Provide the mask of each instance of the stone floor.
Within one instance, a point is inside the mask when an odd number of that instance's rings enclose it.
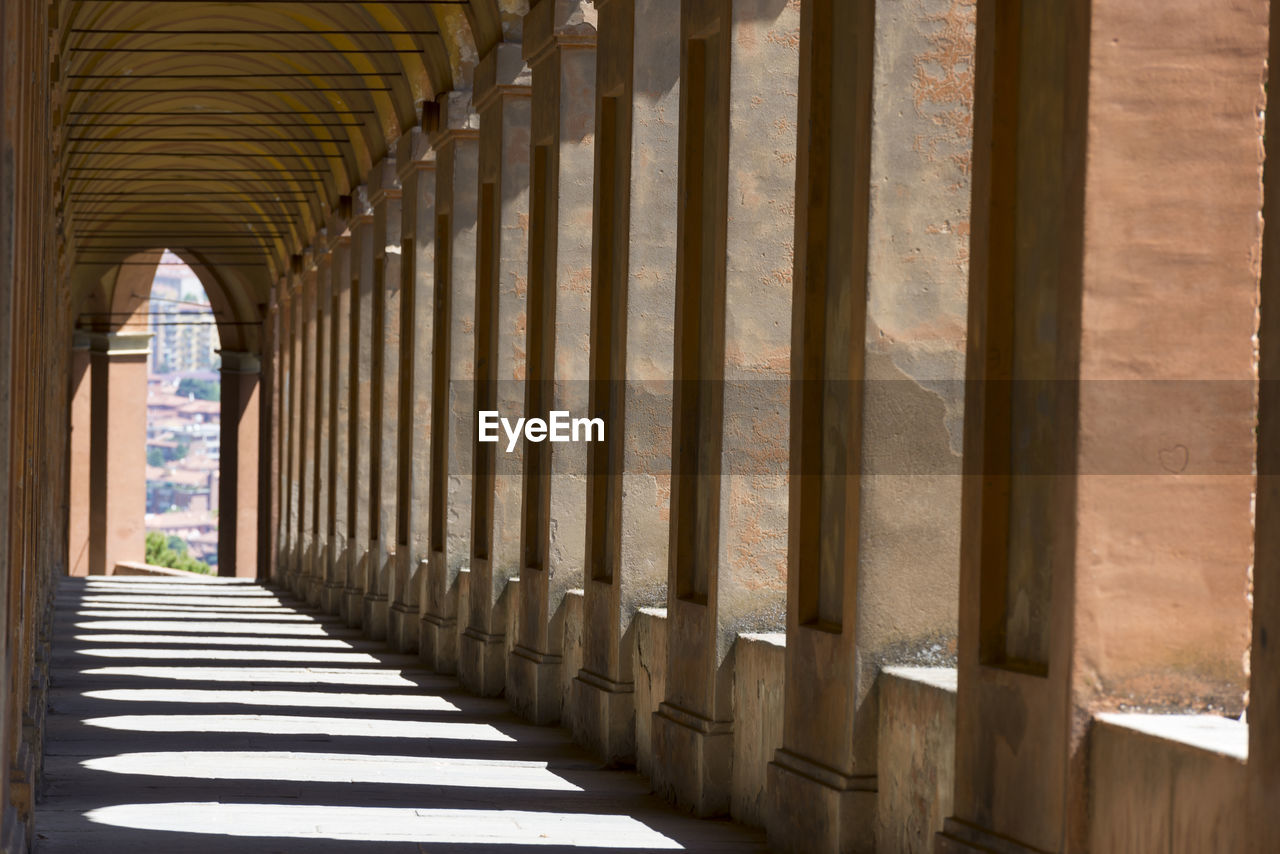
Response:
[[[653,797],[644,777],[599,766],[559,729],[530,726],[511,715],[503,700],[483,700],[464,693],[455,680],[422,670],[414,657],[386,653],[385,647],[256,585],[211,579],[104,578],[65,581],[59,593],[42,799],[36,815],[36,851],[45,854],[132,852],[517,852],[536,845],[539,851],[590,848],[613,850],[764,851],[763,838],[735,824],[694,820]]]

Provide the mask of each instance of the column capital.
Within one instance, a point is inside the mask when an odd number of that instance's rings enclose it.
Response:
[[[225,374],[248,375],[258,375],[261,371],[261,361],[258,354],[242,351],[220,350],[219,354],[221,358],[221,364],[220,373]]]
[[[523,59],[531,67],[557,48],[585,48],[595,47],[597,42],[597,9],[587,0],[544,0],[526,14],[523,25]]]
[[[433,148],[438,149],[458,138],[478,138],[480,123],[479,114],[475,111],[471,91],[461,90],[444,94],[436,101],[437,109],[434,116],[424,117],[428,138]]]
[[[388,199],[400,197],[401,188],[397,171],[397,153],[393,149],[388,155],[377,163],[372,169],[368,177],[367,184],[370,189],[369,194],[369,202],[376,207]]]
[[[435,149],[430,145],[427,134],[420,128],[414,127],[401,137],[396,149],[396,166],[398,177],[402,187],[415,169],[430,169],[435,167],[436,159]]]
[[[474,101],[476,109],[482,109],[494,99],[504,95],[531,97],[532,72],[523,57],[523,50],[520,44],[504,42],[497,45],[481,60],[474,71]]]
[[[348,223],[349,230],[353,231],[359,227],[373,222],[373,210],[370,200],[369,188],[362,184],[354,188],[351,194],[351,217]]]
[[[146,355],[150,354],[150,344],[153,334],[149,332],[133,332],[129,333],[91,333],[85,334],[89,348],[93,352],[106,354],[111,356]]]

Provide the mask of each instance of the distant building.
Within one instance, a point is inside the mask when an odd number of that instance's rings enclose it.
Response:
[[[167,253],[153,281],[151,293],[152,373],[164,374],[178,372],[209,370],[214,367],[217,357],[218,340],[208,299],[197,276],[176,257]]]

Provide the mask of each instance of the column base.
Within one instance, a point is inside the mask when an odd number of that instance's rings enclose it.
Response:
[[[506,660],[504,635],[487,633],[469,626],[464,631],[461,637],[458,659],[458,677],[464,687],[479,696],[494,697],[502,695],[504,689]]]
[[[609,766],[626,767],[633,766],[636,760],[635,709],[635,684],[616,682],[582,669],[573,681],[570,716],[573,734],[576,741]]]
[[[324,572],[327,562],[328,546],[320,543],[316,548],[312,558],[311,570],[306,579],[305,599],[309,607],[318,608],[321,602],[322,593],[324,586]]]
[[[945,820],[943,829],[935,838],[935,851],[940,854],[1046,854],[1042,850],[1033,848],[960,819],[953,817]]]
[[[457,620],[428,614],[423,616],[419,624],[419,658],[436,673],[453,674],[457,672],[458,653],[457,646]]]
[[[341,582],[326,582],[321,590],[320,608],[326,613],[335,615],[341,613],[344,588]]]
[[[305,601],[305,594],[307,581],[310,571],[312,556],[312,546],[309,540],[304,540],[295,555],[290,574],[290,590],[296,598]]]
[[[411,653],[419,650],[419,616],[416,607],[397,602],[390,606],[389,613],[388,640],[390,645],[398,652]]]
[[[780,748],[768,768],[768,837],[771,848],[781,854],[809,854],[813,852],[831,852],[835,854],[876,854],[875,830],[877,799],[875,775],[844,775]]]
[[[653,715],[652,731],[653,753],[652,782],[656,791],[668,800],[702,818],[728,816],[730,806],[733,745],[731,721],[713,721],[664,702]]]
[[[362,603],[363,614],[362,618],[363,622],[362,628],[366,636],[373,640],[384,640],[388,639],[389,615],[388,597],[383,594],[365,594]]]
[[[364,592],[359,589],[345,588],[343,592],[342,608],[340,612],[348,628],[361,628],[363,619],[363,604]]]
[[[521,717],[537,725],[547,725],[560,722],[563,700],[560,688],[562,656],[543,653],[517,644],[508,657],[506,696],[511,707]]]

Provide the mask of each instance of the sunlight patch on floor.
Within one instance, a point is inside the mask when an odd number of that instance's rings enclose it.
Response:
[[[172,632],[179,627],[193,635],[206,634],[259,634],[273,636],[328,636],[326,629],[322,624],[295,624],[283,625],[276,623],[183,621],[179,623],[163,623],[153,620],[95,620],[74,623],[77,630],[140,632]]]
[[[111,644],[198,644],[202,646],[251,646],[274,647],[352,649],[353,645],[348,641],[337,638],[312,638],[308,637],[286,638],[253,635],[239,636],[219,636],[199,637],[183,635],[141,634],[115,634],[76,635],[74,639],[82,643]],[[152,651],[159,654],[163,651],[157,649]]]
[[[233,714],[208,715],[128,715],[93,718],[82,721],[84,725],[123,731],[180,733],[189,732],[289,735],[321,735],[333,737],[351,737],[464,740],[498,742],[512,742],[516,740],[488,724],[273,715]]]
[[[84,760],[80,765],[93,770],[113,773],[203,779],[341,783],[364,783],[471,788],[517,789],[579,792],[583,790],[549,770],[545,762],[527,762],[335,753],[305,753],[278,751],[168,751],[125,754]]]
[[[427,694],[366,694],[255,690],[246,691],[199,689],[108,689],[84,692],[82,696],[93,699],[129,702],[215,704],[277,707],[282,708],[342,708],[380,710],[437,712],[460,712],[456,705],[440,697]]]
[[[78,655],[103,658],[162,659],[177,661],[206,661],[283,662],[319,664],[379,664],[379,659],[371,654],[354,652],[324,652],[281,650],[139,648],[104,648],[79,649],[74,652]]]
[[[415,682],[393,671],[383,670],[308,668],[238,668],[162,666],[113,666],[82,670],[82,676],[118,676],[202,682],[238,682],[296,684],[319,684],[404,687],[417,686]]]
[[[139,829],[249,837],[306,838],[351,841],[415,842],[429,844],[488,844],[595,847],[609,849],[682,849],[682,845],[626,815],[486,810],[381,808],[278,804],[161,803],[117,805],[92,810],[85,815],[93,822]]]
[[[94,608],[77,611],[75,616],[82,618],[139,619],[153,621],[184,621],[192,619],[209,620],[269,620],[273,622],[321,623],[312,616],[280,609],[252,608],[238,609],[234,611],[219,611],[185,608],[178,606],[154,606],[132,605],[125,609],[112,609]],[[337,625],[336,621],[329,621],[329,625]]]
[[[229,595],[210,595],[206,594],[194,595],[118,594],[88,594],[78,600],[79,605],[122,605],[163,604],[193,606],[204,606],[230,608],[243,607],[268,607],[281,605],[279,600],[274,597],[246,592]]]

